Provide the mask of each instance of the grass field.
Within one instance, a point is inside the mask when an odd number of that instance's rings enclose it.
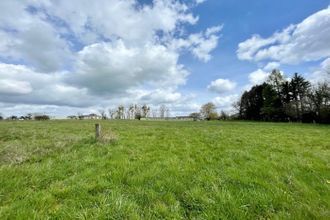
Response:
[[[141,121],[101,121],[103,132],[115,134],[117,139],[104,143],[96,143],[93,138],[95,121],[0,122],[0,219],[44,219],[48,218],[61,219],[161,219],[330,219],[330,126],[297,124],[241,122],[163,122]]]

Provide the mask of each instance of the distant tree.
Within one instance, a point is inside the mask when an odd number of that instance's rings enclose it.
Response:
[[[141,120],[142,117],[141,112],[137,112],[135,115],[135,119],[140,120]]]
[[[108,109],[108,112],[110,119],[115,119],[116,117],[116,109]]]
[[[18,120],[18,116],[13,115],[7,118],[9,120]]]
[[[323,83],[318,85],[317,87],[311,88],[311,83],[302,76],[297,73],[289,80],[285,80],[283,74],[278,70],[274,70],[269,76],[266,82],[261,85],[253,86],[250,90],[243,93],[239,101],[232,105],[238,110],[240,119],[253,120],[286,121],[316,122],[323,123],[330,123],[330,94],[329,83],[326,78]]]
[[[313,112],[315,112],[315,119],[317,122],[324,123],[330,123],[330,88],[329,83],[326,82],[318,84],[318,86],[313,88],[310,94],[309,94],[311,102],[311,106],[313,107]]]
[[[159,108],[159,117],[161,118],[165,118],[165,113],[167,108],[166,107],[163,103]]]
[[[218,115],[216,111],[216,106],[211,102],[204,104],[201,108],[200,113],[203,118],[207,120],[214,120],[218,118]]]
[[[238,116],[239,115],[241,107],[241,99],[238,100],[232,103],[232,106],[236,112],[237,114],[238,112]]]
[[[264,102],[263,95],[263,90],[266,85],[265,83],[261,85],[258,85],[254,86],[249,90],[251,91],[245,91],[242,96],[240,102],[240,108],[239,112],[240,116],[242,119],[251,120],[261,120],[262,118],[261,114],[261,110],[263,106],[263,100]]]
[[[170,117],[170,110],[167,106],[165,112],[165,117],[168,118]]]
[[[33,118],[36,120],[40,121],[44,120],[48,120],[51,118],[47,115],[37,115]]]
[[[142,110],[140,106],[135,104],[134,107],[134,119],[139,119],[139,121],[142,116]]]
[[[285,82],[285,80],[282,73],[277,69],[274,69],[268,77],[267,81],[266,81],[268,85],[270,85],[275,91],[279,96],[282,90],[282,86]]]
[[[135,115],[135,110],[134,112],[135,109],[133,104],[132,104],[128,107],[129,115],[129,119],[134,119]]]
[[[0,112],[0,120],[3,120],[4,118],[2,114]]]
[[[262,92],[263,100],[263,105],[261,109],[261,114],[264,120],[271,121],[281,121],[285,118],[283,110],[283,106],[282,104],[280,95],[282,86],[279,86],[279,90],[277,91],[276,92],[275,87],[269,84],[264,84],[264,87]]]
[[[101,109],[100,108],[99,112],[101,116],[102,119],[105,120],[107,119],[107,116],[105,110]]]
[[[151,112],[153,118],[156,118],[158,116],[158,112],[157,109],[153,109]]]
[[[84,117],[82,113],[78,112],[77,114],[78,116],[79,121],[80,120],[84,119]]]
[[[224,111],[222,109],[219,115],[219,119],[222,120],[228,120],[229,119],[229,115]]]
[[[125,108],[125,114],[124,112],[125,116],[125,119],[132,119],[130,117],[130,113],[129,108]]]
[[[141,116],[145,118],[146,116],[147,118],[150,110],[150,107],[145,104],[141,107],[142,113],[142,115]]]
[[[294,118],[294,120],[300,121],[301,119],[302,113],[304,113],[307,101],[309,91],[310,91],[311,84],[301,76],[297,73],[296,72],[290,82],[290,90],[292,98],[291,103],[291,108],[293,108],[295,113]]]
[[[197,112],[193,112],[195,113],[191,113],[189,116],[193,118],[195,122],[196,121],[199,120],[201,118],[201,114]]]
[[[206,119],[209,120],[218,120],[219,118],[219,116],[217,112],[212,112],[208,115],[210,116]]]
[[[78,119],[78,117],[74,115],[70,115],[66,117],[69,119]]]
[[[117,114],[117,119],[124,119],[124,117],[125,107],[123,105],[119,105],[117,109],[116,116]]]
[[[33,116],[33,114],[32,113],[28,113],[25,117],[24,115],[24,120],[32,120]]]

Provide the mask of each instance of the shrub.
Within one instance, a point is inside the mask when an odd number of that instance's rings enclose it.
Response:
[[[44,120],[48,120],[51,118],[47,115],[37,115],[39,116],[35,116],[34,119],[39,121]]]

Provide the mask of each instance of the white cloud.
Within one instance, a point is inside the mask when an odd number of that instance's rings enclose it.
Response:
[[[282,31],[274,33],[273,35],[267,38],[264,38],[258,35],[254,35],[249,39],[239,44],[237,52],[238,58],[242,60],[251,60],[255,61],[268,60],[272,60],[287,64],[295,64],[307,61],[316,61],[330,56],[330,46],[329,42],[330,36],[330,6],[308,17],[300,23],[295,25],[291,25]]]
[[[233,90],[236,86],[236,83],[227,79],[218,79],[216,80],[211,82],[207,87],[209,90],[220,94],[223,93]]]
[[[184,53],[183,49],[189,51],[197,58],[205,62],[211,58],[211,53],[216,47],[222,26],[211,27],[198,33],[187,33],[186,26],[197,24],[199,17],[192,14],[192,7],[197,5],[174,0],[154,0],[152,4],[141,4],[134,0],[121,1],[115,0],[100,0],[96,1],[82,0],[60,1],[44,0],[37,1],[33,0],[19,1],[0,1],[0,59],[7,63],[0,63],[0,99],[2,103],[31,106],[35,105],[46,106],[70,106],[74,108],[116,105],[122,102],[136,102],[167,103],[179,110],[179,106],[183,107],[182,102],[187,102],[187,97],[177,91],[179,86],[185,84],[189,73],[179,61],[179,57]],[[131,91],[140,91],[139,95]],[[14,20],[12,15],[19,15]]]
[[[157,89],[153,91],[146,91],[142,92],[141,96],[139,97],[140,101],[147,103],[160,104],[168,103],[172,103],[181,102],[183,97],[181,93],[170,90],[165,90]]]
[[[308,80],[309,80],[313,83],[311,84],[323,83],[325,82],[330,83],[330,58],[327,58],[321,63],[319,68],[310,75],[307,76]]]
[[[87,106],[93,104],[98,101],[87,94],[87,90],[73,87],[64,83],[63,80],[63,73],[49,74],[39,73],[34,71],[23,65],[4,64],[0,62],[0,77],[4,83],[1,83],[0,96],[1,102],[27,104],[40,104],[57,105],[80,106]]]
[[[259,69],[255,71],[250,73],[248,77],[249,78],[249,82],[253,85],[261,84],[266,81],[266,80],[269,75],[270,74],[260,69]]]
[[[209,54],[217,47],[219,38],[218,33],[222,30],[223,26],[224,25],[219,25],[221,26],[216,26],[208,28],[205,32],[202,32],[189,35],[188,38],[184,38],[174,39],[170,42],[170,46],[173,50],[177,50],[186,49],[192,53],[195,57],[202,61],[207,62],[213,57]]]
[[[153,40],[157,31],[161,31],[165,33],[169,33],[175,31],[182,23],[194,24],[198,21],[198,17],[193,16],[189,11],[188,6],[178,1],[168,0],[155,0],[152,5],[141,5],[136,1],[100,0],[96,1],[82,0],[74,0],[68,1],[64,0],[60,0],[55,2],[49,1],[45,4],[40,4],[36,3],[36,5],[40,5],[51,15],[61,18],[68,24],[75,35],[82,37],[91,31],[100,36],[112,39],[119,37],[133,44],[147,42]]]
[[[67,42],[61,38],[59,33],[57,31],[50,23],[46,22],[42,16],[36,15],[31,15],[27,10],[29,1],[20,1],[15,0],[11,1],[0,1],[0,37],[1,41],[0,46],[0,58],[3,57],[12,61],[19,62],[23,60],[27,63],[31,64],[35,68],[41,71],[49,72],[58,70],[64,67],[71,58],[71,53]],[[16,15],[20,15],[13,18]]]
[[[22,81],[11,79],[0,79],[0,94],[27,94],[31,92],[32,90],[31,86],[29,82]]]
[[[263,69],[266,71],[271,71],[275,69],[278,69],[280,67],[280,63],[278,62],[269,62]]]
[[[182,66],[177,64],[178,59],[178,55],[172,51],[161,45],[149,44],[142,47],[128,47],[121,39],[112,43],[100,43],[87,46],[83,50],[79,52],[78,57],[77,74],[70,76],[70,82],[80,87],[88,88],[93,93],[112,93],[123,92],[130,88],[140,86],[144,84],[175,87],[185,83],[185,79],[188,73]]]
[[[207,0],[195,0],[196,4],[200,4],[205,2]]]
[[[212,102],[220,109],[226,112],[233,112],[233,106],[232,108],[233,103],[237,101],[238,100],[240,96],[236,94],[231,94],[231,95],[215,97]]]

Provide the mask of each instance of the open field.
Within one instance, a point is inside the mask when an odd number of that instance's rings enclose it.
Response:
[[[241,122],[166,122],[140,121],[100,121],[104,132],[112,131],[117,137],[109,143],[96,143],[93,138],[95,121],[43,121],[0,122],[0,219],[32,219],[36,218],[81,219],[157,219],[161,218],[176,219],[278,219],[330,219],[330,169],[329,165],[330,151],[330,126],[297,124]]]

